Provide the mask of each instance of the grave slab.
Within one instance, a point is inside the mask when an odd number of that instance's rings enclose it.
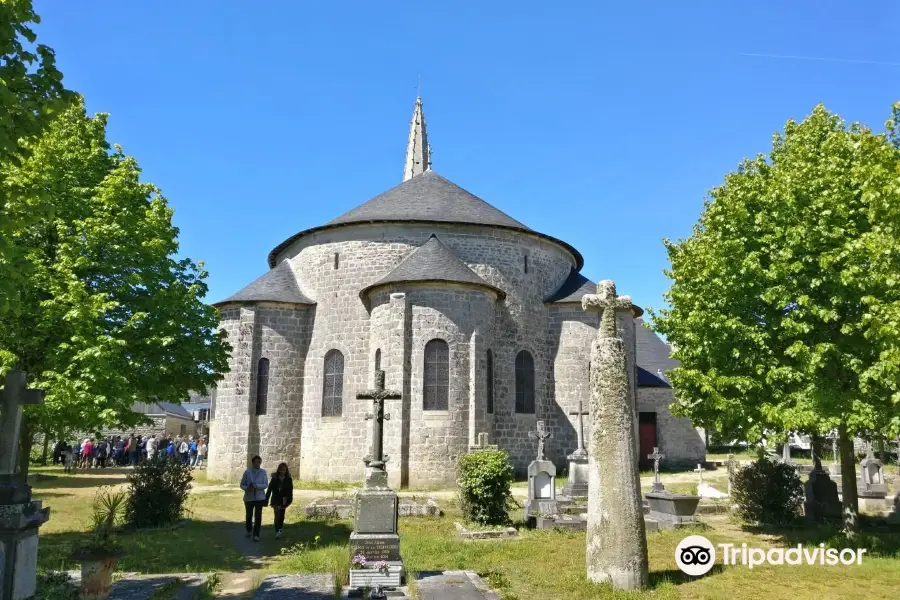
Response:
[[[282,575],[273,575],[266,578],[253,596],[254,600],[333,600],[335,596],[335,579],[332,573],[318,573],[316,574]]]
[[[500,600],[500,596],[489,587],[476,573],[469,571],[446,571],[442,572],[420,572],[416,579],[416,586],[420,600]]]

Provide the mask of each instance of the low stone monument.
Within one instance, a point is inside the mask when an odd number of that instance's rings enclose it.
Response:
[[[649,585],[647,544],[641,497],[635,416],[630,394],[624,341],[618,337],[616,309],[632,309],[630,297],[617,297],[614,281],[607,280],[599,282],[596,295],[586,295],[581,299],[584,311],[601,311],[597,337],[592,344],[590,381],[591,395],[591,436],[588,449],[589,487],[586,544],[586,576],[593,582],[609,582],[614,589],[635,590],[645,588]]]
[[[354,529],[350,536],[350,548],[351,564],[349,580],[350,593],[361,595],[367,589],[372,590],[373,598],[379,597],[383,591],[401,587],[403,572],[403,564],[400,553],[400,539],[398,533],[398,496],[388,485],[385,464],[388,458],[383,452],[383,422],[391,417],[384,413],[384,400],[401,398],[401,393],[385,390],[385,372],[378,369],[375,377],[376,385],[375,389],[357,393],[357,399],[372,399],[375,411],[365,416],[373,421],[372,452],[363,459],[366,466],[364,487],[357,493],[355,510]]]
[[[35,595],[38,546],[38,528],[49,519],[49,508],[42,508],[41,501],[31,501],[31,488],[27,485],[25,473],[16,473],[23,405],[43,403],[44,391],[26,388],[27,377],[25,371],[13,370],[7,373],[0,395],[0,472],[0,586],[0,599],[23,600]]]
[[[568,480],[562,491],[563,495],[576,499],[586,498],[588,494],[588,453],[584,446],[583,417],[590,414],[583,410],[582,401],[579,398],[578,410],[568,414],[576,416],[577,449],[568,456]]]
[[[805,498],[804,505],[804,512],[807,518],[813,521],[821,521],[827,519],[837,519],[841,517],[842,511],[842,505],[839,498],[837,486],[823,467],[816,444],[813,445],[813,453],[814,467],[804,485]]]
[[[533,524],[533,513],[540,513],[544,515],[557,515],[559,510],[556,498],[555,480],[556,474],[556,468],[552,461],[548,461],[544,454],[544,442],[553,435],[546,431],[544,421],[537,421],[537,432],[530,432],[530,436],[538,440],[537,458],[528,465],[528,495],[525,506],[525,518]]]
[[[672,493],[665,489],[658,476],[659,460],[666,457],[654,447],[654,453],[649,455],[648,458],[654,460],[655,481],[652,490],[645,495],[649,505],[648,519],[656,529],[669,529],[694,523],[696,510],[700,500],[699,496]],[[702,467],[698,464],[701,474],[701,486],[702,484]]]
[[[874,456],[872,445],[867,443],[867,456],[859,463],[860,473],[858,491],[859,507],[861,511],[867,512],[871,511],[879,512],[886,508],[888,491],[884,476],[884,467],[883,462]]]

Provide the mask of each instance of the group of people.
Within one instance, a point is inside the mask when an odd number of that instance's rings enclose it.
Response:
[[[86,438],[73,444],[61,440],[54,446],[53,459],[54,464],[63,464],[65,472],[70,472],[77,467],[82,469],[133,466],[144,460],[149,460],[165,455],[177,457],[183,464],[201,468],[206,459],[208,451],[207,439],[203,436],[196,439],[192,436],[170,438],[157,435],[146,437],[133,434],[127,437]]]
[[[266,471],[261,468],[262,460],[260,456],[254,456],[251,461],[251,467],[245,470],[241,479],[240,487],[244,492],[245,516],[246,537],[258,543],[260,536],[263,507],[270,505],[274,511],[274,519],[275,537],[279,539],[282,535],[286,512],[293,500],[293,482],[287,464],[283,462],[279,464],[275,472],[270,479]]]

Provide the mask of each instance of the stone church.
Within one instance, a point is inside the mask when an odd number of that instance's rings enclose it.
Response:
[[[217,305],[233,351],[229,371],[219,386],[210,424],[209,477],[232,480],[239,478],[250,457],[258,453],[268,469],[285,460],[297,478],[360,481],[371,442],[371,401],[356,399],[357,392],[372,388],[377,368],[386,372],[386,388],[400,392],[402,399],[385,401],[384,445],[391,485],[423,486],[453,482],[456,458],[469,451],[481,432],[509,453],[516,469],[522,472],[535,455],[536,442],[529,434],[542,419],[553,436],[547,443],[547,456],[562,469],[576,445],[575,412],[589,404],[588,362],[600,315],[582,311],[581,297],[595,292],[597,285],[580,274],[584,261],[579,251],[564,241],[528,227],[432,170],[422,102],[417,98],[411,123],[402,183],[322,225],[305,229],[277,245],[268,255],[269,272]],[[688,420],[669,415],[673,394],[664,376],[671,365],[668,346],[640,323],[640,307],[616,315],[628,352],[631,393],[640,425],[641,456],[659,445],[670,463],[695,463],[704,458],[704,442]]]

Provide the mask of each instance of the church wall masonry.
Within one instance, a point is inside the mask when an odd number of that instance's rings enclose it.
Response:
[[[656,412],[657,434],[657,440],[660,451],[666,454],[666,467],[692,467],[705,460],[706,452],[704,439],[688,418],[676,417],[671,414],[669,407],[675,400],[672,388],[639,388],[638,393],[638,406],[640,412]]]

